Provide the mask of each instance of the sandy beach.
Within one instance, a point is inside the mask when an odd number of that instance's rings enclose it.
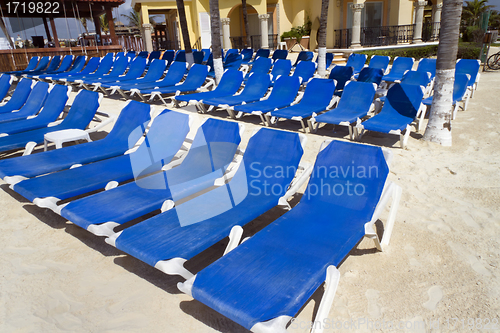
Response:
[[[460,111],[453,123],[453,147],[444,147],[421,140],[422,133],[412,133],[406,150],[399,148],[399,137],[370,133],[363,137],[362,143],[391,147],[394,157],[389,178],[401,186],[403,192],[390,245],[386,252],[377,252],[372,242],[365,238],[340,266],[341,279],[329,317],[327,332],[371,332],[375,331],[420,332],[475,331],[486,328],[490,331],[500,331],[500,208],[500,89],[500,72],[482,72],[478,88],[466,111]],[[103,237],[98,237],[74,225],[47,209],[39,208],[10,189],[2,181],[0,196],[0,332],[221,332],[228,333],[249,331],[179,291],[176,286],[183,278],[165,274],[105,243]],[[324,139],[348,140],[348,130],[332,131],[332,126],[320,127],[317,134],[306,133],[308,140],[303,160],[312,164]],[[288,328],[288,332],[307,332],[323,293],[320,287]],[[186,267],[195,273],[221,256],[227,243],[226,239],[186,263]],[[285,212],[275,207],[245,227],[245,236],[255,233]],[[102,101],[101,110],[117,114],[126,103],[115,95]],[[242,142],[243,148],[255,128],[261,127],[258,117],[247,117],[242,120],[246,127]],[[300,126],[297,122],[280,122],[278,128],[298,131]],[[198,122],[204,117],[227,118],[227,114],[221,111],[206,115],[198,115]],[[191,106],[179,110],[196,114],[195,108]],[[300,198],[300,193],[291,200],[295,205]],[[103,133],[96,133],[93,138],[103,137]],[[155,107],[160,110],[164,107],[157,103]]]

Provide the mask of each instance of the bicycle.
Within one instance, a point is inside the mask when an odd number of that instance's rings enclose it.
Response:
[[[488,57],[487,62],[488,69],[489,68],[493,70],[499,70],[500,68],[500,52],[498,52]]]

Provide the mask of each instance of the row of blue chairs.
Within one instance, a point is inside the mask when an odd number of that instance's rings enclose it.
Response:
[[[188,114],[165,110],[151,121],[151,106],[131,100],[122,110],[112,131],[102,140],[0,161],[0,177],[11,185],[12,189],[40,207],[48,208],[95,235],[106,237],[107,243],[168,274],[179,275],[186,279],[179,289],[245,327],[254,330],[266,325],[272,331],[283,331],[287,323],[302,307],[325,280],[328,287],[315,320],[322,322],[327,316],[340,276],[337,267],[364,236],[373,239],[378,250],[383,250],[389,243],[401,194],[401,188],[388,180],[391,151],[382,148],[338,141],[324,142],[313,167],[301,163],[305,145],[305,135],[261,127],[249,140],[244,153],[238,152],[243,124],[210,118],[200,125],[192,141],[187,137],[191,122]],[[309,179],[309,184],[299,203],[287,213],[247,240],[241,243],[242,227],[274,207],[291,208],[287,200]],[[228,236],[230,240],[223,257],[194,275],[184,267],[184,263]],[[342,177],[333,177],[323,171],[332,167],[347,170],[354,167],[369,170],[376,169],[376,173],[357,178],[355,173],[348,172]],[[392,196],[391,208],[381,240],[373,228]],[[126,223],[147,214],[155,215],[134,224]],[[145,140],[135,150],[127,152],[143,135]],[[205,192],[180,204],[175,203],[201,191]],[[83,90],[80,94],[91,96],[96,93]],[[182,148],[186,142],[191,142],[191,149]],[[229,179],[220,178],[224,173]],[[358,191],[354,197],[350,191]]]

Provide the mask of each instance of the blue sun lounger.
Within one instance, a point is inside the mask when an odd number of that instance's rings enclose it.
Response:
[[[334,67],[333,67],[329,75],[329,79],[333,79],[337,82],[336,86],[335,95],[338,96],[342,96],[342,93],[344,88],[346,84],[352,77],[354,72],[354,68],[351,66],[346,66],[338,65]]]
[[[346,65],[347,66],[352,66],[354,70],[354,74],[356,74],[360,72],[364,67],[367,59],[367,55],[363,54],[360,54],[352,53],[348,58]]]
[[[60,63],[60,64],[56,69],[52,69],[51,65],[54,60],[54,58],[51,63],[47,69],[44,73],[36,74],[28,74],[28,77],[32,77],[38,79],[42,75],[47,75],[61,73],[69,70],[73,62],[73,55],[65,55]]]
[[[223,68],[224,70],[231,69],[238,70],[240,67],[242,63],[242,57],[240,54],[236,53],[228,53],[223,63]],[[213,64],[213,56],[207,63],[207,64],[210,68],[210,70],[207,75],[211,78],[215,78],[215,70]]]
[[[223,62],[225,63],[230,57],[234,57],[234,56],[239,55],[239,50],[237,49],[228,49],[223,57]],[[231,56],[232,54],[233,56]]]
[[[233,178],[226,184],[221,183],[217,188],[179,205],[170,210],[141,222],[109,237],[106,242],[158,269],[168,274],[180,275],[187,279],[194,275],[182,266],[188,260],[229,235],[230,242],[226,249],[227,253],[238,244],[241,238],[243,226],[277,205],[282,208],[289,209],[287,198],[293,195],[299,181],[308,177],[298,177],[292,186],[292,191],[286,191],[292,182],[303,153],[303,138],[299,134],[262,128],[250,139],[241,163]],[[288,171],[280,175],[276,174],[280,168]],[[266,184],[276,190],[272,192],[266,189]],[[268,171],[269,177],[264,176],[264,170]]]
[[[306,132],[306,125],[303,120],[310,117],[316,113],[320,113],[331,108],[336,100],[334,97],[335,85],[335,81],[330,79],[313,78],[308,84],[302,97],[299,103],[291,106],[274,111],[269,112],[265,114],[266,120],[268,124],[275,124],[280,118],[284,118],[301,122],[302,129]]]
[[[455,73],[464,74],[470,74],[470,79],[468,85],[470,92],[469,97],[472,98],[475,91],[477,89],[477,85],[480,78],[480,72],[479,74],[480,64],[480,60],[476,59],[459,59],[456,64],[455,69]]]
[[[29,97],[25,105],[18,113],[22,112],[27,108],[41,110],[37,115],[32,115],[26,118],[17,121],[1,122],[0,125],[0,136],[5,133],[11,135],[17,133],[29,131],[49,126],[49,125],[57,120],[59,116],[64,110],[66,103],[69,99],[70,87],[60,85],[56,85],[49,88],[46,97],[40,98],[41,103],[36,101],[31,102]],[[37,87],[35,86],[32,93],[34,93]],[[45,82],[40,82],[37,84],[44,83]]]
[[[22,78],[18,83],[10,99],[4,104],[0,106],[0,114],[9,113],[15,110],[19,110],[25,103],[33,88],[36,83],[37,82],[30,79]]]
[[[102,76],[109,73],[112,68],[114,64],[113,56],[108,53],[105,57],[101,59],[98,65],[97,69],[96,69],[90,73],[87,73],[87,67],[89,66],[90,62],[87,65],[82,72],[70,75],[58,77],[57,80],[67,83],[67,84],[79,80],[90,79],[94,79]],[[124,58],[128,62],[128,58],[124,57],[121,57],[117,59]]]
[[[209,118],[198,130],[190,149],[178,166],[156,174],[142,178],[107,191],[91,195],[71,202],[66,205],[51,208],[73,223],[97,235],[110,235],[114,227],[159,209],[163,210],[170,206],[176,201],[213,186],[216,179],[222,177],[235,154],[240,141],[240,124]]]
[[[144,95],[150,95],[153,90],[162,88],[167,87],[174,86],[180,83],[186,73],[187,69],[187,64],[184,62],[174,62],[168,69],[167,73],[163,79],[158,81],[147,83],[148,82],[139,84],[135,87],[130,89],[130,98],[136,94],[140,97],[142,101],[146,101]]]
[[[141,87],[146,84],[150,85],[157,81],[161,79],[164,74],[167,67],[167,63],[165,60],[155,59],[152,63],[144,77],[132,81],[126,82],[122,82],[118,84],[107,83],[102,85],[111,88],[111,92],[108,94],[112,95],[117,91],[122,97],[127,98],[124,91],[129,91],[132,89]]]
[[[0,103],[4,100],[8,93],[11,87],[12,83],[14,79],[11,75],[7,74],[2,74],[0,77]]]
[[[314,55],[313,52],[309,51],[300,51],[295,62],[293,65],[293,68],[295,68],[300,61],[308,62],[313,60]]]
[[[297,65],[292,75],[294,77],[298,77],[300,78],[300,82],[304,85],[308,83],[310,79],[312,79],[316,70],[317,66],[318,65],[314,62],[310,61],[302,61],[297,64]]]
[[[126,74],[124,74],[114,78],[109,78],[103,79],[93,83],[87,84],[88,86],[93,85],[93,90],[96,91],[99,89],[103,92],[107,94],[109,92],[105,89],[109,89],[112,86],[123,83],[134,82],[138,81],[138,80],[143,74],[146,69],[146,59],[138,57],[133,60]]]
[[[288,50],[283,50],[277,49],[276,51],[275,49],[272,55],[272,58],[273,62],[279,59],[287,59],[288,54]]]
[[[4,113],[0,113],[0,124],[2,123],[20,120],[24,120],[28,117],[37,114],[43,106],[48,95],[50,86],[47,82],[36,82],[27,99],[24,105],[20,109],[13,112]],[[5,132],[0,131],[1,134]]]
[[[468,97],[468,84],[470,80],[470,75],[468,74],[455,73],[455,77],[454,81],[452,97],[452,106],[453,108],[452,119],[455,119],[459,107],[459,103],[462,102],[462,110],[465,111],[467,107],[469,95]],[[428,96],[430,97],[425,98],[422,102],[427,108],[429,110],[432,104],[433,96]]]
[[[161,60],[163,60],[167,61],[167,66],[170,66],[174,61],[175,55],[175,51],[171,50],[166,50],[162,55]],[[168,70],[168,67],[167,68]]]
[[[22,180],[40,175],[67,169],[71,167],[110,158],[124,154],[129,149],[131,144],[138,141],[142,136],[147,124],[151,118],[151,107],[146,104],[134,101],[129,101],[121,111],[112,129],[106,137],[100,140],[80,144],[30,155],[12,158],[4,160],[0,160],[0,178],[10,184],[14,184]]]
[[[313,114],[308,123],[309,123],[310,132],[316,132],[320,123],[326,123],[336,125],[347,126],[349,130],[350,138],[355,140],[355,132],[353,129],[356,123],[359,123],[361,119],[367,116],[370,110],[372,110],[372,105],[376,90],[376,84],[370,83],[351,81],[345,87],[341,98],[338,103],[337,107],[329,111],[319,115]]]
[[[271,82],[270,75],[255,73],[250,76],[241,93],[230,96],[203,99],[203,103],[198,103],[198,109],[202,112],[210,112],[216,107],[225,108],[226,110],[230,107],[237,105],[255,102],[260,100],[267,92]],[[211,106],[206,111],[205,105]]]
[[[417,67],[417,71],[422,72],[429,72],[431,75],[432,80],[435,76],[436,72],[436,63],[437,59],[427,58],[421,58],[419,62]]]
[[[383,69],[379,68],[373,68],[367,67],[362,69],[358,75],[356,80],[359,82],[375,83],[377,86],[381,83],[384,72]]]
[[[83,86],[85,89],[90,90],[90,85],[94,85],[100,82],[111,82],[117,80],[119,76],[123,75],[127,69],[129,65],[129,58],[125,56],[121,57],[114,61],[111,71],[107,74],[100,75],[96,75],[92,74],[85,78],[74,80],[73,83],[79,87]],[[139,58],[139,61],[146,61],[142,58]]]
[[[272,70],[271,71],[271,75],[272,79],[271,86],[273,86],[277,79],[282,76],[289,76],[292,69],[292,67],[291,60],[287,59],[277,59],[273,64]]]
[[[429,95],[430,93],[432,79],[431,78],[430,73],[426,72],[419,72],[410,70],[406,72],[401,80],[397,80],[396,83],[401,83],[407,85],[416,85],[424,87],[424,97]],[[377,90],[378,99],[376,104],[380,106],[375,109],[380,109],[382,104],[385,102],[386,96],[388,89],[381,88]],[[390,88],[393,84],[390,84],[389,87]]]
[[[334,65],[333,64],[334,54],[332,53],[326,53],[326,70],[329,71],[333,68]],[[319,54],[314,61],[315,62],[317,63],[317,68],[319,65]]]
[[[4,72],[1,74],[6,74],[17,75],[17,73],[24,71],[30,71],[35,69],[36,68],[39,61],[39,57],[38,56],[35,56],[31,57],[27,66],[24,70],[16,71],[12,71]]]
[[[207,79],[208,67],[205,65],[194,64],[190,69],[185,79],[182,83],[178,83],[173,86],[169,86],[157,88],[146,90],[141,90],[141,93],[146,94],[150,94],[150,98],[149,101],[153,101],[156,96],[166,105],[168,105],[162,95],[169,94],[175,94],[177,96],[183,92],[193,92],[198,90],[204,84]],[[206,88],[213,83],[209,82],[204,88]]]
[[[240,53],[242,56],[242,65],[247,65],[252,60],[254,52],[252,48],[245,48],[247,49],[242,49]]]
[[[300,87],[300,79],[294,75],[289,77],[280,77],[276,82],[268,98],[255,102],[232,107],[227,109],[229,114],[233,118],[240,118],[245,114],[258,115],[263,123],[269,125],[264,116],[265,113],[292,105],[296,98]],[[235,116],[234,111],[239,113]]]
[[[34,143],[34,145],[26,150],[33,149],[38,144],[44,142],[44,134],[67,129],[80,129],[84,130],[90,123],[94,117],[99,106],[100,97],[98,93],[81,90],[77,95],[67,115],[61,123],[51,127],[47,127],[15,134],[0,138],[0,152],[23,148],[29,143]]]
[[[395,57],[391,68],[389,73],[383,76],[383,81],[390,82],[394,82],[402,79],[403,75],[408,71],[411,71],[414,64],[414,58],[406,57]]]
[[[99,57],[91,57],[85,65],[86,59],[84,59],[83,64],[79,64],[78,66],[73,68],[71,71],[63,73],[54,74],[50,74],[42,78],[54,82],[61,81],[70,77],[79,75],[83,76],[92,73],[97,70],[100,64],[101,60]]]
[[[361,132],[356,136],[360,139],[367,131],[373,131],[390,134],[399,135],[400,139],[401,148],[405,149],[410,133],[410,125],[416,120],[418,120],[417,131],[421,130],[420,129],[425,108],[422,102],[423,95],[423,91],[422,87],[413,85],[406,85],[397,83],[389,89],[386,99],[381,111],[376,115],[361,123],[356,125],[357,130]]]
[[[391,154],[377,147],[338,141],[334,141],[319,153],[307,188],[300,202],[291,210],[231,251],[183,283],[178,283],[178,289],[249,330],[260,333],[284,333],[288,322],[300,311],[319,287],[325,282],[325,290],[317,309],[317,315],[308,323],[324,323],[329,317],[329,312],[334,299],[340,276],[337,268],[364,237],[372,239],[379,250],[384,249],[389,243],[401,194],[401,187],[387,180],[389,169],[384,153]],[[381,242],[373,230],[373,226],[392,197],[391,207]],[[346,169],[356,167],[362,170],[369,170],[364,178],[348,173],[339,177],[329,177],[322,169],[329,170],[333,167]],[[349,184],[356,184],[359,196],[347,191]],[[323,327],[316,330],[314,324],[312,332],[321,332]],[[319,193],[318,188],[330,188]]]
[[[102,189],[108,190],[117,186],[119,183],[134,179],[135,171],[140,170],[147,166],[146,175],[159,171],[172,160],[181,147],[189,131],[189,116],[181,113],[167,110],[155,118],[144,140],[138,148],[131,153],[84,165],[80,167],[61,171],[25,180],[14,185],[12,189],[34,203],[44,207],[50,206],[50,201],[55,206],[58,201],[67,199]],[[149,165],[150,159],[156,162]]]
[[[45,80],[51,80],[52,76],[64,73],[68,74],[77,73],[81,71],[84,67],[87,59],[86,56],[81,55],[83,56],[77,56],[73,62],[64,70],[64,64],[62,64],[66,61],[67,57],[68,56],[65,56],[59,69],[51,73],[46,74],[42,74],[35,77],[38,79]]]
[[[34,69],[30,70],[26,70],[13,72],[11,73],[12,75],[21,76],[25,74],[27,74],[45,70],[48,66],[50,61],[50,56],[43,56],[45,57],[41,57],[37,64],[37,65]]]
[[[186,102],[186,105],[193,104],[203,103],[203,100],[206,99],[229,96],[234,94],[238,91],[241,86],[243,82],[243,72],[236,70],[230,70],[225,71],[219,83],[214,90],[210,91],[183,95],[177,96],[174,97],[174,103],[175,107],[179,107],[179,102]]]
[[[247,81],[249,77],[252,73],[255,73],[268,74],[271,68],[272,64],[272,60],[268,58],[257,58],[253,63],[251,68],[250,71],[245,74],[244,80]]]
[[[28,73],[23,74],[23,76],[25,76],[32,77],[36,75],[50,73],[57,70],[57,69],[60,65],[61,61],[61,56],[57,55],[52,57],[50,62],[46,68],[45,69],[35,70]]]
[[[390,57],[388,56],[372,55],[369,62],[368,67],[369,68],[377,68],[382,69],[384,74],[386,73],[390,61]]]

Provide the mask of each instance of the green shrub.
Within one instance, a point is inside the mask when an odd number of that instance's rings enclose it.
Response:
[[[480,55],[481,47],[477,46],[477,44],[467,44],[463,43],[465,44],[459,44],[457,58],[466,59],[478,59]]]
[[[389,49],[385,49],[366,51],[358,52],[367,55],[367,63],[372,55],[376,55],[389,56],[391,57],[391,63],[396,56],[403,57],[414,57],[417,61],[422,58],[426,58],[438,55],[437,54],[437,45],[430,45],[432,46],[413,47],[405,48]]]

